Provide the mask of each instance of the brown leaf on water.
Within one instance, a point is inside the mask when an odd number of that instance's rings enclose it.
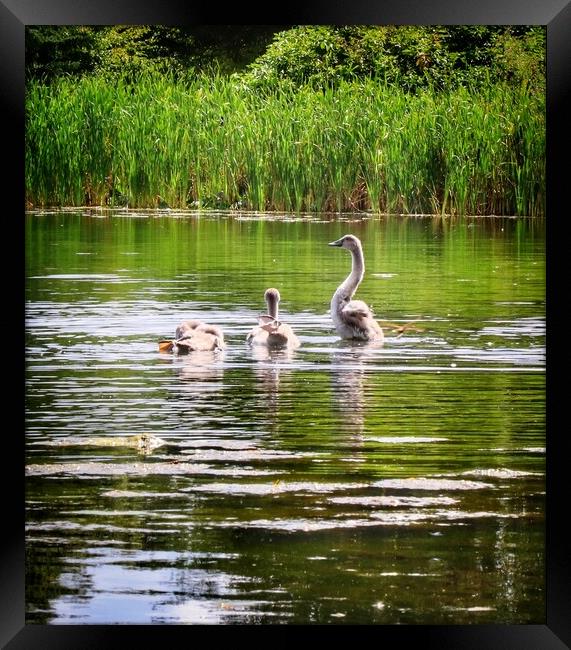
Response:
[[[399,324],[386,321],[379,321],[379,323],[383,328],[388,329],[393,333],[397,335],[397,338],[403,335],[407,331],[422,332],[426,329],[415,325],[416,321],[414,321],[400,325]]]

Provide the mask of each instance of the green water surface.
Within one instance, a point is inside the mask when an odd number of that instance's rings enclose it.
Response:
[[[26,475],[26,606],[28,623],[82,624],[132,623],[355,623],[359,624],[544,623],[545,373],[545,238],[542,220],[498,218],[462,219],[351,216],[146,213],[67,210],[26,215]],[[331,295],[350,270],[349,252],[326,244],[350,232],[363,240],[367,272],[356,296],[372,305],[379,320],[399,324],[414,321],[416,326],[398,337],[387,325],[384,347],[339,340],[328,313]],[[263,293],[271,285],[281,290],[281,319],[293,327],[303,346],[290,354],[249,349],[244,339],[264,309]],[[227,349],[182,357],[158,352],[158,340],[172,337],[180,320],[199,317],[224,329]],[[158,444],[149,450],[137,444],[143,434]]]

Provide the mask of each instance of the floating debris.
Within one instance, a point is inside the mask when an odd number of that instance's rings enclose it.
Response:
[[[233,476],[261,476],[280,474],[279,470],[261,470],[213,467],[205,464],[178,462],[138,462],[128,463],[82,462],[80,463],[33,464],[26,467],[26,475],[31,476],[72,475],[76,477],[118,476],[187,475],[207,474]]]
[[[471,481],[459,479],[419,478],[407,478],[405,479],[383,479],[372,484],[376,487],[417,490],[470,490],[492,488],[496,486],[492,484],[476,481]]]
[[[505,479],[525,477],[527,476],[542,475],[542,474],[535,472],[512,470],[505,468],[499,468],[497,469],[478,469],[466,471],[461,474],[464,476],[480,476],[484,477]]]
[[[73,436],[49,441],[44,444],[49,446],[66,447],[84,446],[95,447],[117,447],[132,448],[142,452],[147,453],[168,443],[164,440],[150,433],[143,433],[129,436],[114,436],[116,435],[89,437],[79,437]]]

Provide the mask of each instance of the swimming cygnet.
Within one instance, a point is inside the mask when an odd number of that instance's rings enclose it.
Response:
[[[198,320],[189,320],[183,322],[176,328],[175,339],[171,341],[163,341],[159,342],[159,349],[164,352],[171,351],[184,354],[193,351],[215,351],[225,348],[224,336],[220,327],[208,324]]]
[[[374,317],[373,313],[367,304],[360,300],[351,300],[363,278],[365,269],[363,252],[360,240],[355,235],[346,235],[328,245],[345,248],[351,252],[352,258],[352,269],[350,274],[334,293],[331,302],[331,316],[337,332],[344,339],[356,339],[381,342],[385,339],[382,329]]]
[[[267,304],[268,313],[264,315],[258,316],[259,326],[252,329],[247,336],[247,342],[252,345],[258,345],[273,349],[296,348],[300,346],[300,342],[290,326],[279,321],[278,316],[278,304],[280,300],[280,294],[278,290],[274,288],[270,288],[265,291],[264,297]]]

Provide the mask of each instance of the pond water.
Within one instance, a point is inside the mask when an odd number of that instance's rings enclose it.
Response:
[[[28,623],[78,624],[136,623],[348,623],[359,624],[544,623],[545,389],[545,241],[543,221],[502,218],[459,219],[345,216],[332,217],[67,210],[26,214],[26,614]],[[328,313],[332,293],[350,271],[350,254],[326,244],[349,232],[363,240],[367,274],[356,295],[373,306],[378,320],[416,325],[399,336],[387,326],[384,347],[339,340]],[[292,326],[303,344],[292,353],[264,353],[247,347],[245,337],[265,308],[262,294],[271,285],[281,290],[281,319]],[[199,317],[225,329],[226,350],[179,356],[158,352],[158,340],[172,337],[179,321]]]

